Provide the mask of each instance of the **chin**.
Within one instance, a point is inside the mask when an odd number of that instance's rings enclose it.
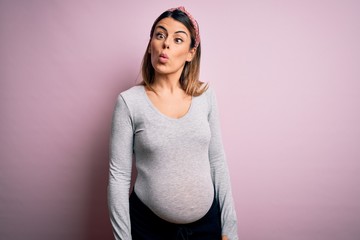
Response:
[[[166,66],[162,64],[157,64],[155,67],[153,66],[156,73],[163,74],[169,74],[175,72],[167,66]]]
[[[183,70],[183,67],[177,68],[173,69],[175,68],[169,68],[171,67],[161,64],[157,64],[154,68],[154,64],[153,67],[156,73],[164,75],[177,73],[178,72]]]

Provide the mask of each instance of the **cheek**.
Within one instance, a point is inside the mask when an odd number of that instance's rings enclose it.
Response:
[[[188,49],[182,49],[180,50],[175,54],[176,58],[177,58],[181,61],[186,61],[187,57],[188,57],[188,53],[189,53]]]
[[[155,52],[154,51],[154,44],[152,40],[149,45],[149,51],[148,49],[149,53]]]
[[[153,38],[150,42],[149,47],[149,49],[151,53],[155,52],[160,48],[162,48],[162,43],[159,41],[153,40]]]
[[[155,44],[154,43],[150,43],[149,47],[148,52],[150,55],[151,60],[153,61],[156,56],[157,48]]]

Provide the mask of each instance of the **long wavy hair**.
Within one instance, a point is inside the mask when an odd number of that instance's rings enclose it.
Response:
[[[196,35],[194,27],[187,15],[183,12],[179,10],[175,10],[173,11],[166,11],[161,14],[155,21],[152,26],[150,34],[150,38],[143,58],[141,72],[142,70],[142,80],[139,84],[145,86],[149,89],[155,92],[155,90],[151,87],[155,80],[155,71],[152,65],[151,60],[151,55],[148,51],[154,31],[155,27],[159,21],[165,18],[170,17],[177,21],[178,21],[185,25],[189,31],[191,36],[191,40],[190,49],[195,47],[195,35]],[[200,70],[201,48],[201,43],[199,43],[192,61],[188,62],[186,61],[179,80],[181,88],[189,95],[194,96],[198,96],[205,92],[208,87],[208,85],[203,82],[199,81]]]

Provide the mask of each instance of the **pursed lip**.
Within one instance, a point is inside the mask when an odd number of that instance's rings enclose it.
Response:
[[[162,53],[158,56],[161,58],[169,59],[168,55],[164,53]]]

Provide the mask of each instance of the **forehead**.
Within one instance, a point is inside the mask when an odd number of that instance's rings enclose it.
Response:
[[[156,24],[155,29],[159,26],[165,27],[166,28],[168,32],[172,32],[183,31],[187,33],[187,34],[191,34],[190,33],[186,26],[182,23],[170,17],[168,17],[161,20]]]

